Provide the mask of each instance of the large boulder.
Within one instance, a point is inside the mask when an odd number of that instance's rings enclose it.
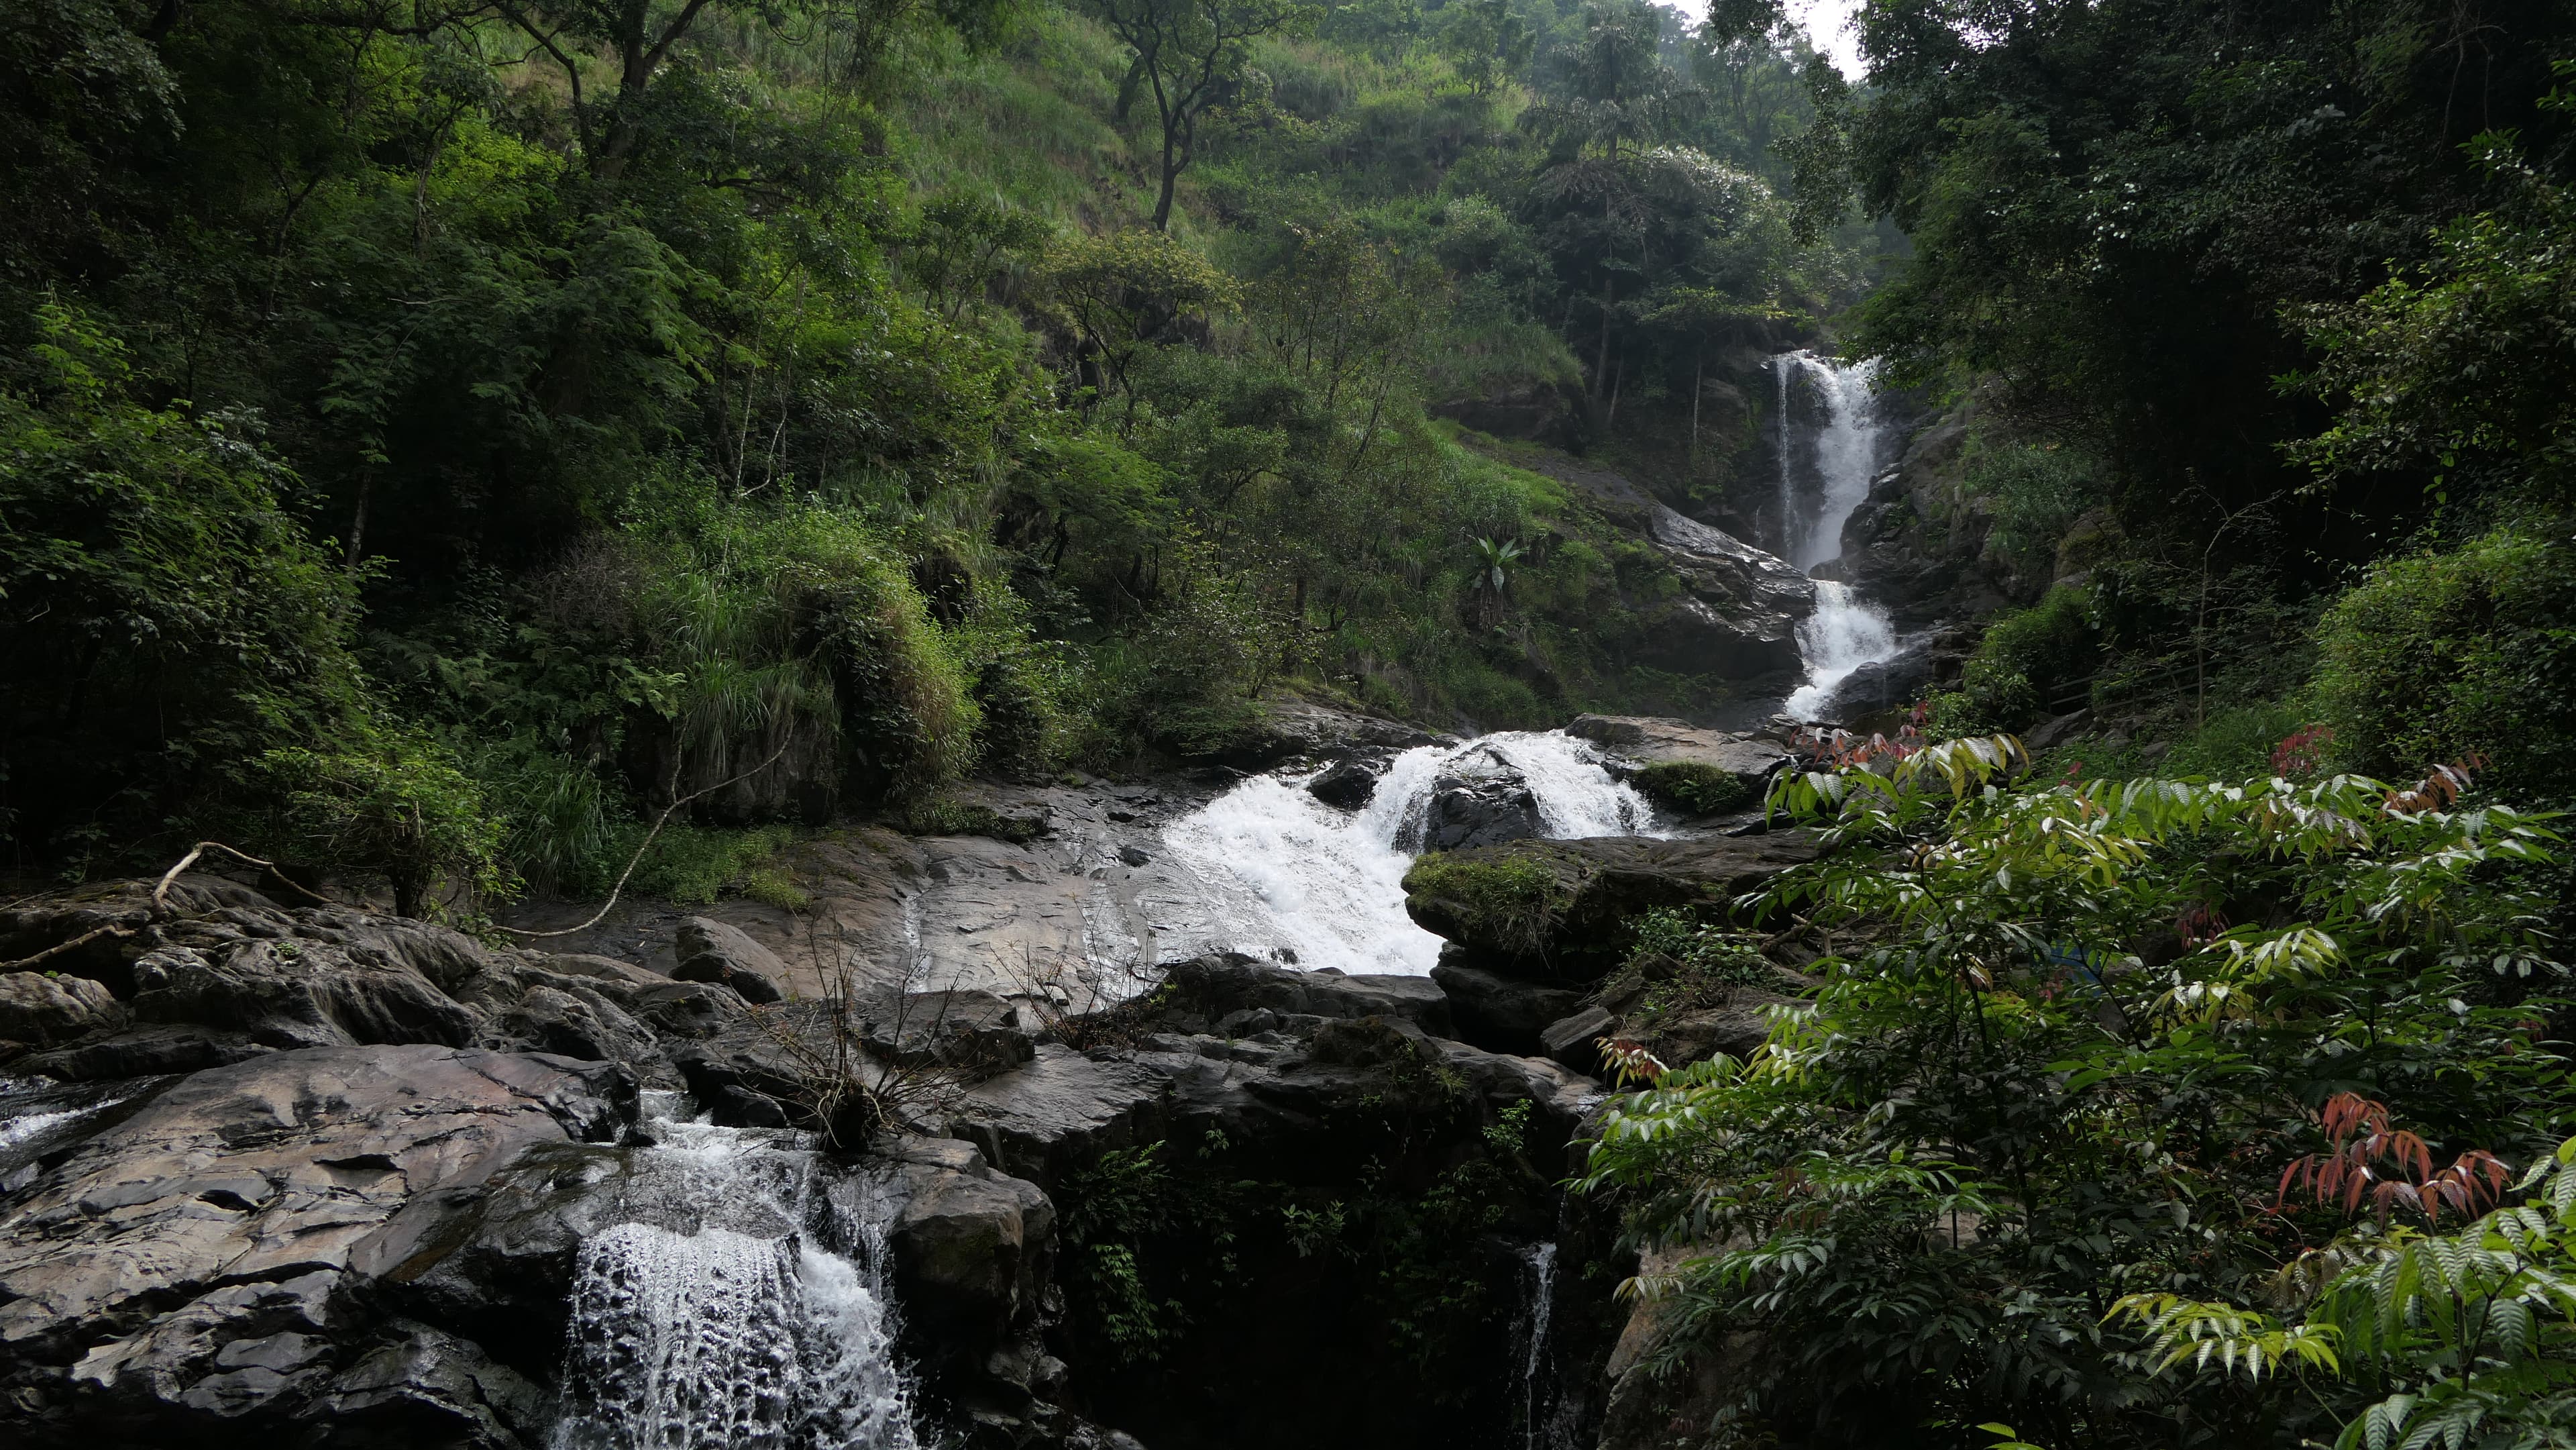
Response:
[[[1431,972],[1430,980],[1443,992],[1462,1040],[1491,1051],[1528,1056],[1546,1055],[1540,1036],[1547,1025],[1572,1013],[1582,998],[1579,991],[1516,979],[1466,965],[1464,951],[1452,947]]]
[[[1179,962],[1169,969],[1158,997],[1160,1020],[1185,1033],[1225,1032],[1250,1014],[1268,1012],[1275,1021],[1298,1016],[1331,1019],[1389,1016],[1411,1021],[1432,1035],[1447,1036],[1452,1032],[1449,1001],[1437,984],[1423,977],[1397,974],[1344,974],[1334,968],[1308,971],[1280,966],[1237,953],[1221,953]]]
[[[229,1029],[275,1049],[420,1042],[454,1047],[475,1043],[483,1029],[475,1013],[449,996],[407,962],[368,946],[348,947],[333,942],[251,937],[203,949],[176,945],[155,949],[132,964],[134,1015],[141,1021]]]
[[[10,1043],[22,1047],[49,1047],[122,1024],[124,1013],[104,984],[85,977],[31,971],[0,973],[0,1056],[10,1052]]]
[[[1759,804],[1771,775],[1789,759],[1789,751],[1777,742],[1758,735],[1699,728],[1677,718],[1584,714],[1566,726],[1566,733],[1601,747],[1611,766],[1660,804],[1691,815],[1745,810]]]
[[[1777,831],[1759,835],[1686,840],[1610,837],[1565,841],[1536,841],[1422,857],[1405,876],[1408,915],[1420,926],[1467,949],[1465,964],[1524,980],[1570,985],[1598,980],[1616,965],[1620,921],[1651,908],[1687,905],[1726,905],[1789,868],[1815,859],[1816,845],[1809,831]]]
[[[779,983],[787,974],[787,966],[778,956],[737,927],[705,917],[690,917],[680,925],[676,938],[677,965],[672,974],[676,980],[717,984],[730,988],[750,1004],[764,1005],[785,999]]]
[[[619,1066],[420,1044],[287,1050],[195,1074],[81,1144],[12,1201],[0,1245],[0,1379],[17,1388],[0,1405],[20,1444],[172,1443],[224,1423],[236,1437],[281,1436],[304,1443],[517,1445],[542,1433],[543,1396],[470,1345],[427,1325],[375,1316],[368,1308],[367,1242],[418,1196],[473,1187],[537,1146],[614,1138],[634,1122],[635,1080]]]
[[[1453,738],[1407,723],[1382,718],[1292,695],[1275,695],[1263,701],[1259,720],[1219,756],[1224,764],[1247,770],[1264,770],[1291,760],[1344,756],[1359,751],[1395,751],[1448,742]]]
[[[1054,1206],[1036,1185],[991,1169],[972,1144],[959,1140],[894,1135],[882,1143],[869,1168],[881,1206],[867,1216],[883,1223],[899,1298],[917,1342],[964,1365],[979,1368],[1016,1328],[1036,1319],[1052,1271]]]
[[[1049,1186],[1107,1150],[1132,1147],[1160,1136],[1165,1079],[1148,1068],[1114,1054],[1086,1055],[1058,1042],[1039,1045],[1031,1061],[1011,1071],[967,1087],[932,1117],[943,1121],[947,1134],[977,1145],[989,1165],[1001,1172]]]
[[[1373,798],[1383,766],[1381,761],[1375,769],[1366,757],[1352,756],[1340,760],[1317,775],[1305,788],[1317,800],[1338,809],[1357,810],[1369,804]]]
[[[1534,791],[1520,770],[1490,748],[1468,751],[1445,765],[1435,778],[1420,826],[1419,849],[1439,851],[1500,844],[1544,835],[1544,824]]]
[[[1814,584],[1801,570],[1728,534],[1657,504],[1650,512],[1649,535],[1683,584],[1683,592],[1646,610],[1641,662],[1660,668],[1741,679],[1795,674],[1803,665],[1796,625],[1814,611]]]

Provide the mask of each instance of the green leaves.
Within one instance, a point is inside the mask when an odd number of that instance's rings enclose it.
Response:
[[[2307,1258],[2297,1248],[2364,1205],[2446,1224],[2495,1202],[2498,1152],[2570,1112],[2563,1072],[2539,1046],[2539,1013],[2562,976],[2515,874],[2548,856],[2546,819],[2368,779],[2018,781],[2019,747],[1989,738],[1915,750],[1909,741],[1848,745],[1774,787],[1773,810],[1825,828],[1828,854],[1737,904],[1807,951],[1823,981],[1749,1059],[1684,1065],[1605,1109],[1581,1188],[1622,1195],[1637,1242],[1677,1259],[1635,1286],[1700,1354],[1754,1330],[1734,1423],[1811,1427],[1819,1443],[1863,1444],[1890,1415],[1955,1424],[2050,1416],[2050,1441],[2160,1444],[2185,1423],[2252,1445],[2303,1413],[2275,1382],[2295,1378],[2351,1424],[2371,1408],[2401,1441],[2524,1415],[2498,1378],[2455,1396],[2425,1367],[2490,1359],[2522,1374],[2566,1320],[2552,1218],[2493,1215],[2458,1243],[2367,1223]],[[2329,1153],[2296,1159],[2317,1102],[2365,1091],[2429,1123],[2406,1131],[2335,1117]],[[2536,994],[2494,1007],[2495,960],[2528,953]],[[2307,1199],[2281,1203],[2283,1165],[2309,1168]],[[2576,1190],[2533,1180],[2534,1189],[2576,1208]],[[2506,1340],[2543,1346],[2507,1363],[2494,1348]]]
[[[2187,1362],[2195,1372],[2215,1363],[2222,1373],[2242,1372],[2253,1381],[2288,1368],[2314,1368],[2332,1374],[2341,1368],[2334,1349],[2340,1332],[2328,1325],[2284,1326],[2268,1315],[2227,1304],[2188,1300],[2168,1292],[2128,1295],[2113,1306],[2112,1315],[2138,1319],[2149,1338],[2148,1353],[2158,1374]]]

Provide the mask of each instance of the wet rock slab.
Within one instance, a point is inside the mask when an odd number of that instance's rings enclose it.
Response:
[[[535,1403],[522,1379],[427,1326],[376,1320],[353,1306],[352,1262],[370,1255],[366,1245],[414,1196],[474,1185],[533,1146],[614,1137],[633,1120],[635,1079],[618,1065],[428,1045],[287,1050],[195,1074],[93,1137],[10,1201],[0,1251],[0,1360],[29,1403],[47,1407],[27,1429],[40,1444],[49,1425],[182,1426],[205,1416],[298,1422],[364,1413],[432,1427],[461,1444],[510,1444]]]

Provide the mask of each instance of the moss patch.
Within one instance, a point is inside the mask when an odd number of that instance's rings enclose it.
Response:
[[[1756,800],[1757,788],[1739,775],[1702,761],[1667,761],[1645,767],[1630,782],[1642,793],[1661,804],[1692,814],[1711,814],[1742,809]]]
[[[1551,920],[1569,905],[1571,897],[1555,871],[1539,860],[1517,856],[1468,860],[1437,852],[1424,855],[1408,870],[1403,882],[1408,898],[1439,902],[1441,915],[1454,923],[1459,940],[1487,944],[1520,953],[1535,952],[1545,945]]]

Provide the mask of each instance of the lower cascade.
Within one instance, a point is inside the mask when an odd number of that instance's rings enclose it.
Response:
[[[1836,687],[1862,667],[1888,658],[1898,646],[1893,627],[1885,612],[1858,599],[1848,584],[1818,579],[1815,613],[1799,625],[1799,638],[1809,680],[1786,699],[1784,711],[1801,719],[1812,719],[1825,707]]]
[[[1558,732],[1502,732],[1455,745],[1417,747],[1393,757],[1365,807],[1342,811],[1316,800],[1300,777],[1256,776],[1165,828],[1165,843],[1228,911],[1235,949],[1312,969],[1329,967],[1348,973],[1427,974],[1437,962],[1442,941],[1413,923],[1405,911],[1402,877],[1420,850],[1485,842],[1439,840],[1434,809],[1445,799],[1471,797],[1481,806],[1524,811],[1536,828],[1516,833],[1556,839],[1656,833],[1653,807],[1634,788],[1610,777],[1593,745]]]
[[[814,1156],[795,1134],[676,1120],[677,1094],[650,1094],[659,1146],[636,1155],[646,1192],[634,1195],[664,1221],[621,1223],[585,1240],[576,1266],[564,1376],[565,1403],[549,1444],[553,1450],[712,1450],[718,1447],[776,1447],[780,1450],[914,1450],[910,1381],[892,1356],[895,1329],[881,1240],[852,1209],[815,1190]]]

